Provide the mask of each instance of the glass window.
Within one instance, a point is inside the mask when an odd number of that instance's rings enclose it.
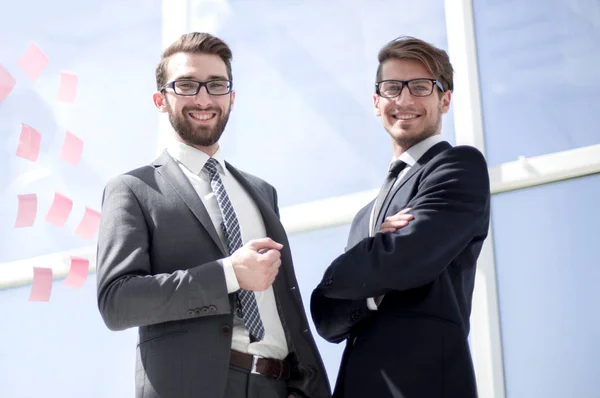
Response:
[[[389,137],[374,114],[372,97],[379,49],[389,41],[401,35],[411,35],[430,41],[443,48],[447,48],[445,25],[444,4],[443,0],[423,0],[418,7],[408,7],[406,1],[347,2],[342,0],[328,1],[243,1],[223,4],[211,1],[192,1],[190,19],[191,29],[209,29],[224,38],[232,48],[234,56],[233,69],[236,104],[227,129],[222,138],[223,148],[232,164],[266,179],[278,189],[282,206],[320,199],[379,187],[383,181],[392,153]],[[443,133],[447,140],[454,142],[452,115],[444,117]]]
[[[0,263],[93,244],[75,235],[74,231],[83,217],[86,207],[99,211],[104,186],[108,179],[118,174],[151,162],[156,153],[157,122],[158,116],[150,98],[155,86],[154,70],[161,50],[161,0],[138,0],[123,2],[116,0],[84,2],[73,0],[48,1],[11,1],[10,14],[0,25],[0,64],[15,80],[14,88],[0,104],[0,170],[0,259]],[[16,156],[23,123],[39,131],[39,150],[36,162]],[[19,194],[37,194],[37,213],[32,227],[14,229],[17,216]],[[65,226],[59,227],[45,221],[55,196],[56,191],[72,201],[71,213],[66,212]],[[81,156],[76,166],[60,158],[67,130],[83,142]],[[77,81],[66,80],[65,103],[58,100],[63,72],[75,74]],[[77,154],[76,144],[71,146],[70,154]],[[36,46],[28,53],[32,41]],[[6,79],[6,74],[0,73],[0,79]],[[37,149],[34,144],[29,153]]]
[[[600,319],[598,308],[600,301],[600,270],[597,251],[600,219],[598,208],[600,201],[600,174],[496,195],[492,199],[494,238],[507,398],[534,397],[556,398],[569,397],[595,397],[598,393]]]
[[[348,236],[350,225],[346,225],[337,227],[291,235],[289,239],[292,252],[295,270],[310,326],[325,365],[332,388],[335,384],[341,357],[345,343],[333,344],[326,341],[319,336],[316,331],[310,315],[310,299],[312,292],[321,280],[326,269],[334,259],[344,252]]]
[[[516,160],[520,156],[531,157],[596,144],[600,141],[597,125],[597,115],[600,108],[600,70],[597,66],[600,59],[600,2],[593,0],[585,1],[553,0],[542,3],[538,1],[504,1],[474,0],[473,3],[487,156],[490,167]]]
[[[7,94],[0,104],[0,167],[0,274],[2,263],[95,244],[73,234],[87,207],[99,211],[104,185],[113,176],[150,162],[156,153],[157,117],[150,96],[154,89],[154,70],[161,47],[161,0],[137,0],[122,2],[115,0],[84,2],[74,0],[38,1],[12,1],[0,28],[0,94]],[[2,326],[0,330],[0,396],[10,398],[51,397],[131,397],[134,393],[136,331],[110,332],[102,322],[97,308],[94,275],[90,275],[83,289],[75,290],[54,282],[50,303],[28,302],[31,286],[0,291],[0,310]],[[17,194],[37,194],[37,213],[32,227],[14,228],[18,210]],[[56,191],[72,200],[72,209],[62,228],[45,221]],[[37,154],[36,162],[16,156],[23,123],[39,131],[39,148],[30,148],[29,154]],[[84,143],[79,162],[70,163],[60,158],[67,130]],[[70,73],[66,77],[66,90],[60,95],[62,72]],[[5,90],[7,78],[16,82],[9,93]],[[69,154],[77,154],[75,144]]]
[[[131,329],[121,332],[112,332],[104,324],[97,308],[95,275],[90,275],[84,286],[79,291],[64,286],[58,281],[53,284],[51,300],[47,303],[28,302],[31,286],[0,291],[0,313],[2,317],[2,327],[0,331],[0,370],[2,382],[2,396],[8,398],[53,397],[73,398],[80,397],[98,398],[117,397],[130,397],[134,395],[135,357],[137,329]]]

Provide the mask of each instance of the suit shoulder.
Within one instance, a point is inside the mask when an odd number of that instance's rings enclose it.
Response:
[[[462,145],[449,148],[432,158],[425,167],[423,176],[425,180],[434,181],[447,181],[459,179],[463,183],[470,181],[488,191],[490,186],[489,173],[486,160],[483,154],[475,147],[466,145]]]
[[[156,169],[153,165],[145,165],[114,177],[109,180],[106,185],[108,187],[122,186],[124,184],[131,188],[142,182],[146,183],[155,177]]]
[[[485,162],[485,158],[482,152],[477,148],[473,146],[467,145],[458,145],[460,146],[455,146],[449,149],[449,151],[458,156],[463,156],[471,158],[475,160],[477,159]]]
[[[439,162],[443,163],[447,162],[454,163],[467,163],[487,169],[487,162],[482,152],[475,147],[467,145],[460,145],[458,146],[454,146],[438,154],[433,160],[435,162]]]

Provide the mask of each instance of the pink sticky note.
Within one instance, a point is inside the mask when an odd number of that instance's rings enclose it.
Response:
[[[36,194],[23,194],[18,196],[18,208],[16,220],[15,224],[15,228],[31,227],[34,223],[36,217],[37,211],[37,198]]]
[[[49,301],[51,293],[52,287],[53,273],[51,268],[33,267],[34,274],[31,291],[29,297],[29,301],[40,301],[45,302]]]
[[[88,275],[89,269],[89,260],[81,257],[71,256],[71,265],[69,273],[67,277],[63,283],[66,286],[78,289],[82,287],[86,281]]]
[[[75,166],[79,163],[83,149],[83,141],[78,137],[71,132],[67,131],[63,144],[60,158]]]
[[[77,93],[78,79],[77,75],[67,72],[61,72],[60,86],[58,94],[57,99],[62,102],[74,102]]]
[[[37,130],[32,127],[22,123],[21,133],[17,150],[16,155],[22,158],[32,161],[37,161],[39,154],[41,139],[41,135],[38,130]]]
[[[67,197],[59,193],[55,193],[54,199],[50,209],[45,219],[48,222],[59,227],[63,227],[65,224],[71,212],[73,205],[73,201]]]
[[[0,63],[0,104],[6,99],[14,87],[16,82],[12,75]]]
[[[48,56],[39,48],[36,43],[32,42],[29,46],[24,55],[19,59],[18,64],[29,77],[34,81],[42,74],[43,70],[47,67],[49,60]]]
[[[85,239],[90,240],[95,236],[97,231],[99,227],[100,219],[100,213],[87,207],[86,208],[83,219],[76,229],[75,234]]]

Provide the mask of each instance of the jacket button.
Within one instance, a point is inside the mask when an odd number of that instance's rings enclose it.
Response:
[[[215,312],[217,311],[217,307],[213,305],[209,306],[209,311],[211,312]]]
[[[194,311],[194,315],[199,316],[201,315],[201,310],[199,309],[195,309]]]
[[[231,326],[227,325],[223,325],[221,329],[222,331],[225,335],[229,335],[231,332]]]
[[[186,314],[191,317],[195,316],[194,315],[194,311],[190,309],[190,310],[187,311]]]

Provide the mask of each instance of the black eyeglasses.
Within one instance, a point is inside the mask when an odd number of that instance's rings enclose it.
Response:
[[[419,97],[423,97],[431,95],[435,86],[439,88],[441,92],[445,91],[442,84],[437,80],[433,79],[419,78],[405,81],[397,80],[385,80],[375,83],[376,94],[385,98],[394,98],[399,96],[403,90],[404,86],[408,87],[410,93],[414,96]]]
[[[167,83],[161,88],[161,92],[167,88],[172,88],[176,95],[185,96],[193,96],[197,95],[201,88],[205,87],[208,94],[216,96],[225,95],[231,93],[232,83],[230,80],[218,79],[204,82],[186,79],[184,80],[178,80]]]

